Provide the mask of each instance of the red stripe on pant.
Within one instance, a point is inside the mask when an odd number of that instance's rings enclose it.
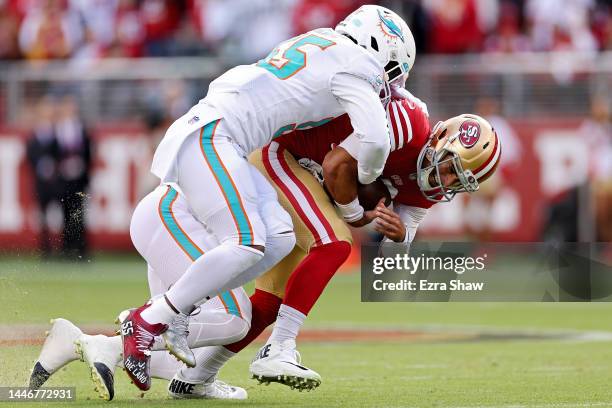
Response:
[[[262,160],[265,168],[275,185],[278,186],[287,198],[294,209],[297,215],[302,221],[314,237],[315,241],[315,245],[321,244],[323,239],[310,219],[306,214],[300,202],[283,179],[285,176],[273,168],[273,162],[277,162],[286,173],[287,171],[280,162],[279,155],[275,150],[271,151],[269,146],[266,146],[262,152]],[[286,174],[291,178],[290,171]]]
[[[331,225],[326,218],[317,205],[315,200],[308,189],[291,170],[284,156],[284,149],[277,144],[274,147],[270,152],[270,146],[264,148],[262,157],[266,169],[278,186],[286,196],[296,211],[298,215],[315,238],[315,245],[321,245],[323,239],[305,212],[303,206],[306,204],[315,215],[318,221],[324,229],[330,241],[334,242],[338,240]],[[283,173],[279,174],[273,167],[271,162],[276,160],[291,181],[299,190],[306,202],[300,201],[294,195],[285,181]]]

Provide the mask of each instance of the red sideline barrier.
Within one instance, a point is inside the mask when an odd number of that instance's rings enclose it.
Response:
[[[420,231],[421,237],[438,237],[451,238],[486,230],[486,239],[498,241],[524,241],[537,240],[541,227],[543,210],[551,197],[568,187],[588,178],[588,148],[578,130],[580,121],[575,119],[556,120],[524,120],[511,123],[521,145],[520,160],[513,170],[502,170],[502,180],[495,196],[490,200],[468,200],[463,198],[452,203],[435,205]],[[114,250],[131,250],[128,228],[132,209],[139,199],[156,185],[156,180],[147,172],[155,142],[148,138],[141,126],[133,124],[117,124],[112,126],[97,126],[91,131],[95,148],[95,167],[90,188],[87,210],[90,243],[93,249]],[[21,129],[0,128],[0,249],[17,251],[36,249],[37,214],[32,187],[32,180],[25,156],[26,133]],[[505,155],[502,148],[502,164]]]

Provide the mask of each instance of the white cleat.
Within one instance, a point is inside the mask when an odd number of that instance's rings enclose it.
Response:
[[[75,345],[75,341],[84,333],[71,322],[62,318],[57,318],[50,321],[52,325],[51,329],[46,333],[46,338],[41,351],[30,376],[29,388],[34,389],[40,388],[50,377],[54,373],[67,364],[80,358],[76,350]]]
[[[102,335],[97,335],[93,336],[87,335],[83,335],[75,342],[76,348],[84,362],[88,364],[91,378],[94,384],[94,388],[100,398],[109,401],[113,399],[114,395],[114,372],[115,368],[122,360],[122,343],[119,337],[110,337]]]
[[[320,385],[321,381],[320,375],[314,371],[300,364],[301,357],[299,353],[295,348],[295,341],[290,339],[280,342],[271,341],[261,348],[252,362],[249,369],[253,378],[266,385],[272,382],[277,382],[301,391],[305,390],[309,391],[314,389]]]
[[[180,374],[176,374],[168,386],[168,393],[170,397],[177,399],[224,399],[243,400],[247,399],[248,395],[245,389],[238,387],[229,385],[219,380],[214,377],[211,381],[203,382],[194,382],[183,379]]]
[[[167,349],[174,356],[189,367],[195,367],[196,363],[195,355],[189,347],[187,336],[189,335],[189,316],[179,312],[174,318],[170,325],[169,323],[167,330],[162,335]]]

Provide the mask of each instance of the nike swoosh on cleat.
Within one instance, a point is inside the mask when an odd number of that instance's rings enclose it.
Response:
[[[284,361],[282,362],[287,363],[299,368],[305,371],[309,371],[309,369],[297,364],[287,361]]]

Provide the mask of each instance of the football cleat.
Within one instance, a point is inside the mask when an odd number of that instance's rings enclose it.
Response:
[[[176,315],[166,331],[161,335],[164,339],[166,347],[178,360],[184,363],[189,367],[195,367],[196,363],[195,355],[189,347],[187,338],[189,333],[188,329],[189,321],[189,316],[182,313]]]
[[[46,334],[46,338],[39,356],[35,364],[30,377],[29,388],[34,389],[40,388],[49,378],[54,373],[67,364],[80,358],[75,347],[75,342],[84,333],[70,321],[60,318],[50,320],[52,325],[51,329]]]
[[[245,389],[229,385],[219,380],[214,377],[210,380],[205,382],[194,382],[183,379],[180,374],[176,374],[168,386],[168,393],[170,397],[177,399],[226,399],[243,400],[247,399],[248,395]]]
[[[136,309],[122,312],[119,316],[117,320],[120,325],[120,330],[123,346],[123,361],[125,370],[128,375],[136,387],[144,391],[149,390],[151,386],[150,365],[151,348],[154,342],[155,336],[161,335],[167,328],[167,325],[161,323],[151,324],[146,322],[141,316],[141,312],[150,306],[146,304]]]
[[[101,398],[108,401],[112,400],[114,396],[114,372],[115,368],[121,361],[121,343],[116,342],[113,338],[102,335],[91,336],[89,335],[83,335],[75,343],[77,351],[81,355],[81,360],[87,363],[89,367],[91,378],[94,384],[94,388]]]
[[[301,358],[299,352],[295,349],[296,345],[294,340],[290,339],[282,342],[271,341],[261,348],[252,362],[249,369],[253,378],[266,385],[272,382],[277,382],[288,386],[292,389],[296,389],[300,391],[306,390],[309,391],[314,389],[320,385],[321,381],[320,375],[314,371],[300,364]]]

